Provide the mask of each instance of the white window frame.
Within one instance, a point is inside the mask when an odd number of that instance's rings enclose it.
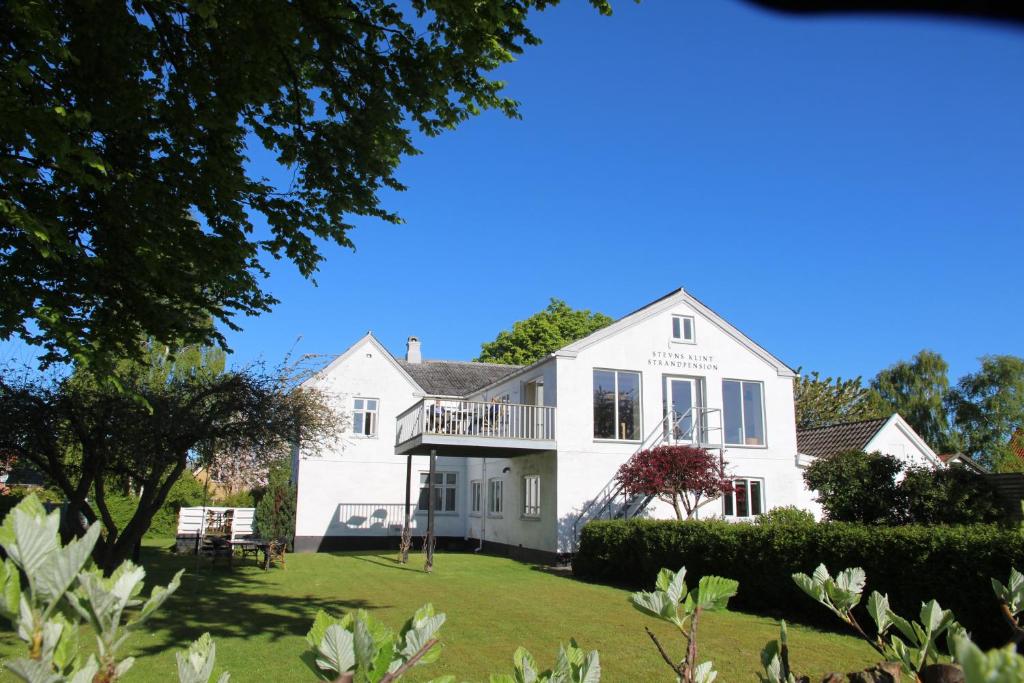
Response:
[[[361,438],[377,438],[378,432],[379,420],[380,402],[377,398],[357,396],[353,398],[353,411],[352,409],[353,421],[352,426],[354,436]],[[363,415],[364,430],[368,417],[372,429],[369,434],[364,431],[358,432],[355,430],[356,418],[356,414]],[[366,401],[373,401],[375,406],[373,410],[366,408]],[[364,401],[362,408],[357,407],[357,401]]]
[[[483,508],[483,481],[478,479],[470,481],[470,514],[474,516],[480,516]]]
[[[522,517],[529,519],[539,519],[541,515],[541,502],[540,475],[526,475],[522,477]]]
[[[503,513],[503,486],[504,480],[501,478],[488,478],[487,503],[487,511],[488,517],[501,517]]]
[[[441,483],[434,483],[433,488],[441,489],[440,506],[434,509],[435,514],[457,514],[459,501],[458,488],[459,472],[447,470],[436,470],[435,475],[441,475]],[[422,492],[428,486],[423,477],[429,478],[429,470],[421,470],[417,500],[417,514],[426,514],[430,511],[425,507],[420,507],[420,500]],[[447,489],[454,489],[453,508],[447,509]],[[449,475],[454,478],[449,484]]]
[[[608,372],[613,373],[615,378],[614,389],[614,408],[616,436],[612,437],[599,437],[593,434],[593,441],[598,442],[639,443],[643,440],[644,420],[644,404],[643,397],[644,373],[636,370],[620,369],[600,367],[593,367],[592,371],[591,392],[591,405],[592,435],[596,428],[596,422],[593,418],[594,405],[593,390],[593,373],[600,372]],[[638,407],[640,415],[638,431],[638,438],[633,439],[619,438],[617,429],[619,425],[619,377],[621,373],[635,374],[638,378]]]
[[[722,421],[723,432],[722,437],[725,445],[732,447],[753,448],[767,448],[767,436],[768,428],[765,389],[765,382],[758,380],[750,380],[734,378],[723,378],[722,383]],[[761,444],[746,444],[746,412],[743,402],[743,384],[756,384],[760,386],[761,406],[761,417],[763,429],[763,438]],[[724,398],[724,386],[726,382],[735,382],[740,384],[740,427],[743,441],[736,443],[727,441],[728,437],[725,428],[726,408]]]
[[[672,315],[672,328],[671,333],[672,341],[676,343],[696,344],[695,320],[694,316],[688,315]],[[684,321],[688,320],[690,324],[690,331],[691,335],[688,339],[684,336],[685,330]],[[676,321],[679,321],[679,326],[680,336],[676,336],[675,331]]]
[[[753,477],[734,477],[730,480],[734,483],[739,482],[745,482],[747,516],[741,516],[737,514],[739,507],[736,502],[736,494],[735,490],[723,495],[723,517],[730,519],[751,519],[765,512],[765,484],[763,478]],[[757,497],[759,511],[754,513],[754,498],[751,494],[751,482],[758,484],[759,495]]]

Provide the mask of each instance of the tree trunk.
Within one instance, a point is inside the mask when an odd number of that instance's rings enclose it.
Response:
[[[680,506],[679,493],[673,493],[671,500],[678,521],[683,521],[684,519],[683,513]]]

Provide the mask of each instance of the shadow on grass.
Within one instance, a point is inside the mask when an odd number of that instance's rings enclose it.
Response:
[[[209,632],[213,638],[246,638],[255,635],[275,641],[291,636],[304,637],[309,630],[318,611],[322,609],[337,616],[354,609],[378,609],[390,607],[360,599],[330,599],[309,595],[283,595],[281,582],[288,579],[286,569],[271,569],[265,572],[254,562],[236,560],[233,567],[219,564],[212,567],[209,560],[200,560],[198,567],[194,556],[178,556],[161,549],[145,550],[142,559],[147,570],[146,593],[155,585],[166,585],[178,570],[185,569],[182,585],[147,625],[157,638],[146,646],[138,648],[138,654],[147,655],[185,647],[204,632]]]
[[[425,573],[421,570],[412,565],[412,558],[408,564],[403,565],[395,558],[376,555],[348,555],[349,558],[383,567],[408,572]]]

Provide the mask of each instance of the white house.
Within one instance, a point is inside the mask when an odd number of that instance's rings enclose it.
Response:
[[[402,526],[407,489],[411,492],[414,539],[425,533],[430,452],[437,455],[433,490],[438,544],[460,544],[527,559],[548,560],[573,549],[579,528],[590,518],[642,512],[656,517],[673,515],[661,502],[624,497],[613,482],[617,468],[639,450],[669,441],[692,443],[713,449],[724,458],[737,490],[700,508],[699,516],[744,520],[777,506],[794,505],[814,511],[813,494],[805,489],[801,472],[813,453],[799,454],[793,402],[794,371],[681,288],[526,367],[422,359],[419,339],[410,336],[405,359],[397,359],[369,332],[310,381],[342,401],[352,423],[334,451],[316,454],[298,450],[294,464],[298,487],[296,550],[374,548],[397,543]],[[906,423],[896,417],[875,435],[885,443],[898,443]]]

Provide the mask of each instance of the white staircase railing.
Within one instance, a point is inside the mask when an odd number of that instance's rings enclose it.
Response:
[[[699,447],[719,450],[721,455],[724,451],[720,409],[714,408],[692,407],[683,413],[669,412],[645,438],[629,459],[641,452],[663,444],[689,444]],[[607,519],[628,518],[641,514],[650,503],[654,496],[641,494],[630,496],[619,481],[616,474],[580,512],[573,521],[572,540],[573,552],[577,549],[582,525],[591,520],[603,517],[607,514]],[[719,414],[719,424],[715,426],[709,424],[709,416]],[[717,442],[711,442],[709,436],[717,430],[719,437]]]

